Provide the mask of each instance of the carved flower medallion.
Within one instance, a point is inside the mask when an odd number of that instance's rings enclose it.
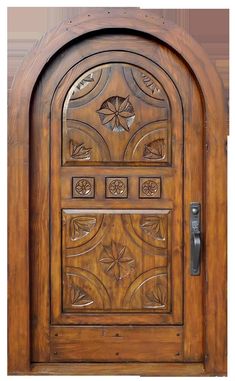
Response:
[[[149,196],[153,196],[158,192],[159,188],[159,186],[155,181],[151,180],[149,180],[145,181],[142,185],[142,191],[145,195]]]
[[[133,269],[135,265],[135,261],[133,257],[128,253],[128,248],[117,243],[112,241],[110,246],[103,246],[104,251],[99,261],[103,264],[106,273],[111,277],[118,281],[130,275],[130,273]]]
[[[78,181],[75,187],[76,190],[79,195],[88,195],[91,191],[92,187],[90,182],[89,181],[85,179],[82,179]]]
[[[135,117],[133,106],[129,100],[129,95],[125,98],[117,96],[108,98],[102,105],[100,109],[96,111],[99,115],[102,124],[109,128],[111,130],[115,132],[129,131]]]
[[[123,194],[123,193],[125,190],[125,185],[123,181],[115,179],[116,180],[111,181],[111,183],[109,185],[109,190],[112,194],[117,195]]]

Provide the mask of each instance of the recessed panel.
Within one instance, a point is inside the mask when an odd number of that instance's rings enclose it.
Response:
[[[160,210],[153,213],[146,211],[142,214],[137,212],[131,213],[120,211],[113,213],[90,211],[63,210],[63,311],[77,313],[89,311],[120,311],[124,312],[137,311],[167,312],[171,310],[171,274],[169,264],[171,233],[171,212]]]
[[[73,84],[69,90],[66,97],[63,110],[63,164],[76,166],[106,163],[138,163],[142,165],[152,164],[161,165],[167,165],[171,163],[171,121],[169,101],[163,85],[156,77],[161,68],[155,71],[154,76],[143,68],[124,63],[112,63],[103,65],[90,70],[78,78]]]

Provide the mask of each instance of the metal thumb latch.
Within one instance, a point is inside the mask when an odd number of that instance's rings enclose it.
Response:
[[[200,267],[201,245],[201,208],[199,203],[193,202],[190,205],[190,219],[191,251],[191,275],[200,275]]]

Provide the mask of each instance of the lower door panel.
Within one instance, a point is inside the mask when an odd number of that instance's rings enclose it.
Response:
[[[130,361],[145,362],[182,361],[183,357],[182,352],[183,339],[182,336],[183,329],[180,327],[128,326],[106,326],[98,327],[87,326],[73,327],[55,326],[50,328],[50,360],[53,362],[61,361],[62,362],[104,362],[117,362]]]

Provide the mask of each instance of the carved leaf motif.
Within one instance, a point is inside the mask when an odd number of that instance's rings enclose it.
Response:
[[[146,159],[152,159],[157,160],[164,159],[165,157],[165,143],[164,139],[160,138],[160,139],[155,140],[152,142],[146,145],[145,144],[143,156]]]
[[[162,284],[158,283],[157,282],[154,288],[154,289],[147,293],[146,292],[145,299],[146,299],[145,303],[144,308],[163,308],[166,306],[167,300],[167,294],[166,289]]]
[[[89,83],[94,81],[93,74],[94,73],[91,73],[89,74],[78,83],[72,95],[73,95],[78,91],[82,89],[88,85]]]
[[[143,81],[145,85],[145,86],[149,88],[151,91],[152,95],[156,96],[154,97],[156,98],[163,101],[165,100],[164,95],[163,95],[161,90],[154,81],[153,79],[152,79],[148,76],[143,73],[142,74]]]
[[[94,302],[88,294],[80,287],[74,284],[71,284],[70,287],[71,290],[70,293],[71,304],[78,307],[84,307],[93,304]]]
[[[140,226],[143,230],[146,233],[150,235],[153,239],[158,240],[165,240],[165,235],[163,223],[163,219],[161,217],[157,216],[147,216],[142,218]]]
[[[78,217],[72,218],[70,223],[71,233],[71,240],[74,241],[78,240],[90,233],[91,231],[94,227],[96,223],[96,219],[95,217],[90,217],[82,216]]]
[[[70,141],[70,154],[72,158],[79,160],[90,160],[91,156],[91,152],[92,148],[89,148],[85,147],[84,143],[78,144],[71,140]]]

